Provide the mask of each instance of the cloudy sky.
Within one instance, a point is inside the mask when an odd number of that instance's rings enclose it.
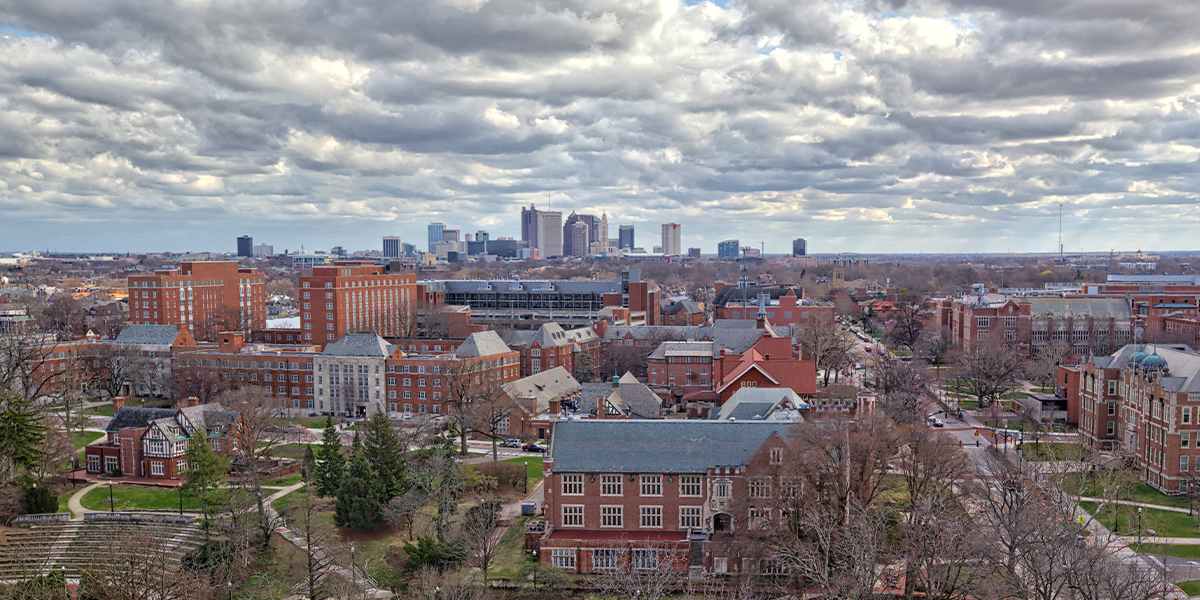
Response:
[[[611,224],[635,223],[639,245],[655,245],[663,221],[683,223],[683,244],[714,253],[717,240],[733,237],[783,253],[793,237],[807,237],[811,252],[1054,251],[1062,201],[1066,249],[1195,249],[1200,223],[1200,2],[1155,0],[746,0],[711,2],[656,0],[0,0],[0,250],[43,249],[74,251],[234,250],[237,234],[288,249],[379,248],[382,234],[424,243],[426,223],[438,220],[466,231],[519,236],[519,206],[532,203],[564,212],[608,212]]]

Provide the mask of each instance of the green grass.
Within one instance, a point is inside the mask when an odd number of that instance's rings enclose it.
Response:
[[[311,446],[315,453],[319,447],[319,443],[307,444],[289,443],[291,444],[281,444],[276,446],[271,449],[271,454],[278,458],[294,458],[298,459],[303,458],[306,446]]]
[[[291,418],[285,421],[285,427],[288,426],[298,424],[311,429],[323,429],[326,424],[326,419],[323,417],[314,418],[306,417],[297,417],[295,418]],[[334,419],[335,425],[338,421],[338,419]]]
[[[1132,482],[1121,494],[1121,499],[1140,503],[1179,508],[1189,508],[1189,500],[1187,496],[1177,495],[1168,495],[1142,482]],[[1073,495],[1080,495],[1079,484],[1081,474],[1071,473],[1064,476],[1064,491]],[[1084,487],[1082,495],[1090,497],[1094,493],[1088,479],[1084,477]],[[1102,493],[1102,488],[1097,488],[1098,492]]]
[[[58,497],[58,513],[70,513],[69,504],[69,500],[77,490],[71,490]]]
[[[285,511],[299,504],[309,492],[307,486],[294,491],[272,502],[272,507],[281,512]]]
[[[280,478],[268,480],[263,483],[264,485],[285,487],[301,482],[302,478],[300,474],[292,475]]]
[[[539,456],[527,458],[518,458],[508,459],[501,462],[507,462],[520,464],[527,461],[527,479],[531,490],[543,477],[543,459]]]
[[[1036,443],[1027,441],[1017,447],[1023,450],[1023,455],[1026,460],[1035,461],[1077,461],[1091,454],[1091,451],[1081,444],[1077,443],[1057,442],[1040,442]]]
[[[1138,549],[1139,553],[1188,559],[1200,559],[1200,545],[1148,544],[1144,544]]]
[[[119,510],[148,509],[179,509],[179,494],[177,490],[168,488],[148,488],[125,486],[112,486],[112,496],[114,500],[114,509]],[[94,510],[109,510],[109,486],[102,486],[85,494],[81,500],[81,504],[86,508]],[[184,510],[201,508],[201,504],[198,498],[191,498],[185,494],[183,498],[183,506]]]
[[[1119,531],[1113,532],[1119,535],[1137,535],[1139,524],[1145,535],[1149,535],[1148,531],[1153,530],[1157,536],[1200,538],[1200,532],[1197,528],[1197,518],[1183,513],[1154,509],[1143,509],[1139,516],[1136,507],[1121,505],[1107,505],[1100,515],[1096,515],[1096,520],[1112,531],[1117,524]],[[1079,504],[1081,508],[1090,514],[1096,514],[1097,502],[1085,501]]]
[[[1181,590],[1189,596],[1195,596],[1200,595],[1200,580],[1191,580],[1187,581],[1181,582],[1178,585]]]
[[[107,434],[102,432],[88,431],[76,431],[71,433],[72,444],[79,449],[105,438]]]
[[[511,579],[519,577],[521,569],[526,565],[537,560],[524,552],[524,531],[526,523],[534,517],[517,517],[512,522],[501,541],[495,557],[489,569],[489,577],[496,579]]]

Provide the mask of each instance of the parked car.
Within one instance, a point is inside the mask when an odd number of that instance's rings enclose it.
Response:
[[[546,448],[535,444],[525,444],[522,448],[524,451],[529,452],[542,453],[546,452]]]
[[[500,444],[501,447],[510,448],[520,448],[522,445],[521,440],[513,438],[503,440]]]
[[[940,428],[944,427],[944,423],[940,419],[933,421],[932,426],[936,428]]]

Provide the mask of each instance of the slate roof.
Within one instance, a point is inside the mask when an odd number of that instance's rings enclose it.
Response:
[[[642,340],[683,341],[701,341],[706,339],[714,342],[716,351],[723,349],[736,354],[742,354],[764,335],[771,335],[766,330],[754,328],[739,328],[704,326],[613,326],[606,330],[605,338],[610,340],[623,339],[628,335],[635,339]],[[753,326],[755,321],[745,321]]]
[[[193,426],[203,428],[209,437],[225,437],[231,433],[238,417],[238,413],[224,410],[220,404],[210,403],[191,407],[185,407],[179,410]]]
[[[174,344],[180,333],[179,327],[170,325],[143,325],[130,325],[122,330],[114,342],[118,344],[145,345],[154,345],[169,346]]]
[[[573,343],[573,339],[556,323],[551,322],[541,325],[535,334],[532,343],[536,343],[542,347],[554,347],[567,345]]]
[[[394,347],[381,337],[375,334],[348,334],[326,347],[322,354],[332,356],[363,357],[369,357],[386,358],[392,355]]]
[[[769,296],[769,300],[774,301],[790,293],[798,298],[803,297],[803,289],[799,286],[792,284],[761,285],[750,284],[746,287],[744,296],[742,288],[735,285],[727,285],[714,297],[713,306],[724,307],[731,302],[742,303],[743,296],[749,305],[756,306],[758,295],[765,294]]]
[[[674,301],[667,299],[660,300],[660,314],[665,315],[674,315],[681,312],[689,314],[698,314],[703,312],[698,303],[689,299]]]
[[[662,400],[645,385],[635,380],[631,382],[620,380],[618,386],[614,386],[610,383],[583,383],[578,406],[578,411],[588,414],[598,414],[598,402],[603,399],[622,416],[641,419],[660,419]]]
[[[1031,314],[1035,317],[1043,317],[1047,316],[1062,317],[1077,315],[1089,315],[1095,318],[1115,318],[1119,320],[1128,320],[1131,316],[1131,310],[1129,305],[1124,299],[1110,298],[1073,298],[1032,298],[1028,300],[1031,306]]]
[[[511,351],[502,338],[495,332],[491,330],[473,333],[455,350],[455,355],[461,358],[470,358],[503,354]]]
[[[178,409],[170,408],[152,408],[123,406],[115,412],[106,429],[107,432],[116,432],[122,429],[131,428],[143,428],[149,426],[152,422],[167,418],[174,418]]]
[[[535,331],[525,330],[508,330],[503,333],[502,338],[505,343],[510,347],[514,347],[519,348],[524,347],[528,347],[532,342],[536,333]]]
[[[578,394],[581,389],[580,383],[563,367],[557,367],[505,384],[502,389],[513,399],[534,398],[533,414],[539,414],[549,409],[549,401],[553,399],[572,397]]]
[[[710,420],[753,420],[757,417],[768,420],[784,420],[788,421],[803,420],[796,411],[778,410],[781,404],[786,401],[796,409],[809,407],[807,403],[790,389],[782,388],[740,388],[716,411],[710,412]]]
[[[712,466],[743,466],[768,437],[775,434],[786,435],[790,423],[761,421],[731,422],[696,420],[611,420],[573,419],[558,422],[553,429],[549,452],[555,472],[630,473],[702,473]]]
[[[646,357],[649,359],[665,359],[669,357],[682,356],[694,356],[715,357],[716,353],[713,342],[683,342],[669,341],[661,344],[652,352]]]

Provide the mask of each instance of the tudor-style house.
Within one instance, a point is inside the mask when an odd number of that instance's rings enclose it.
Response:
[[[113,400],[115,412],[107,428],[107,438],[100,442],[86,447],[86,469],[88,473],[156,479],[184,479],[187,468],[186,449],[197,429],[204,429],[211,448],[219,454],[230,458],[237,452],[239,433],[242,429],[240,413],[227,410],[219,404],[199,404],[195,397],[182,400],[177,408],[124,407],[124,397],[118,397]]]

